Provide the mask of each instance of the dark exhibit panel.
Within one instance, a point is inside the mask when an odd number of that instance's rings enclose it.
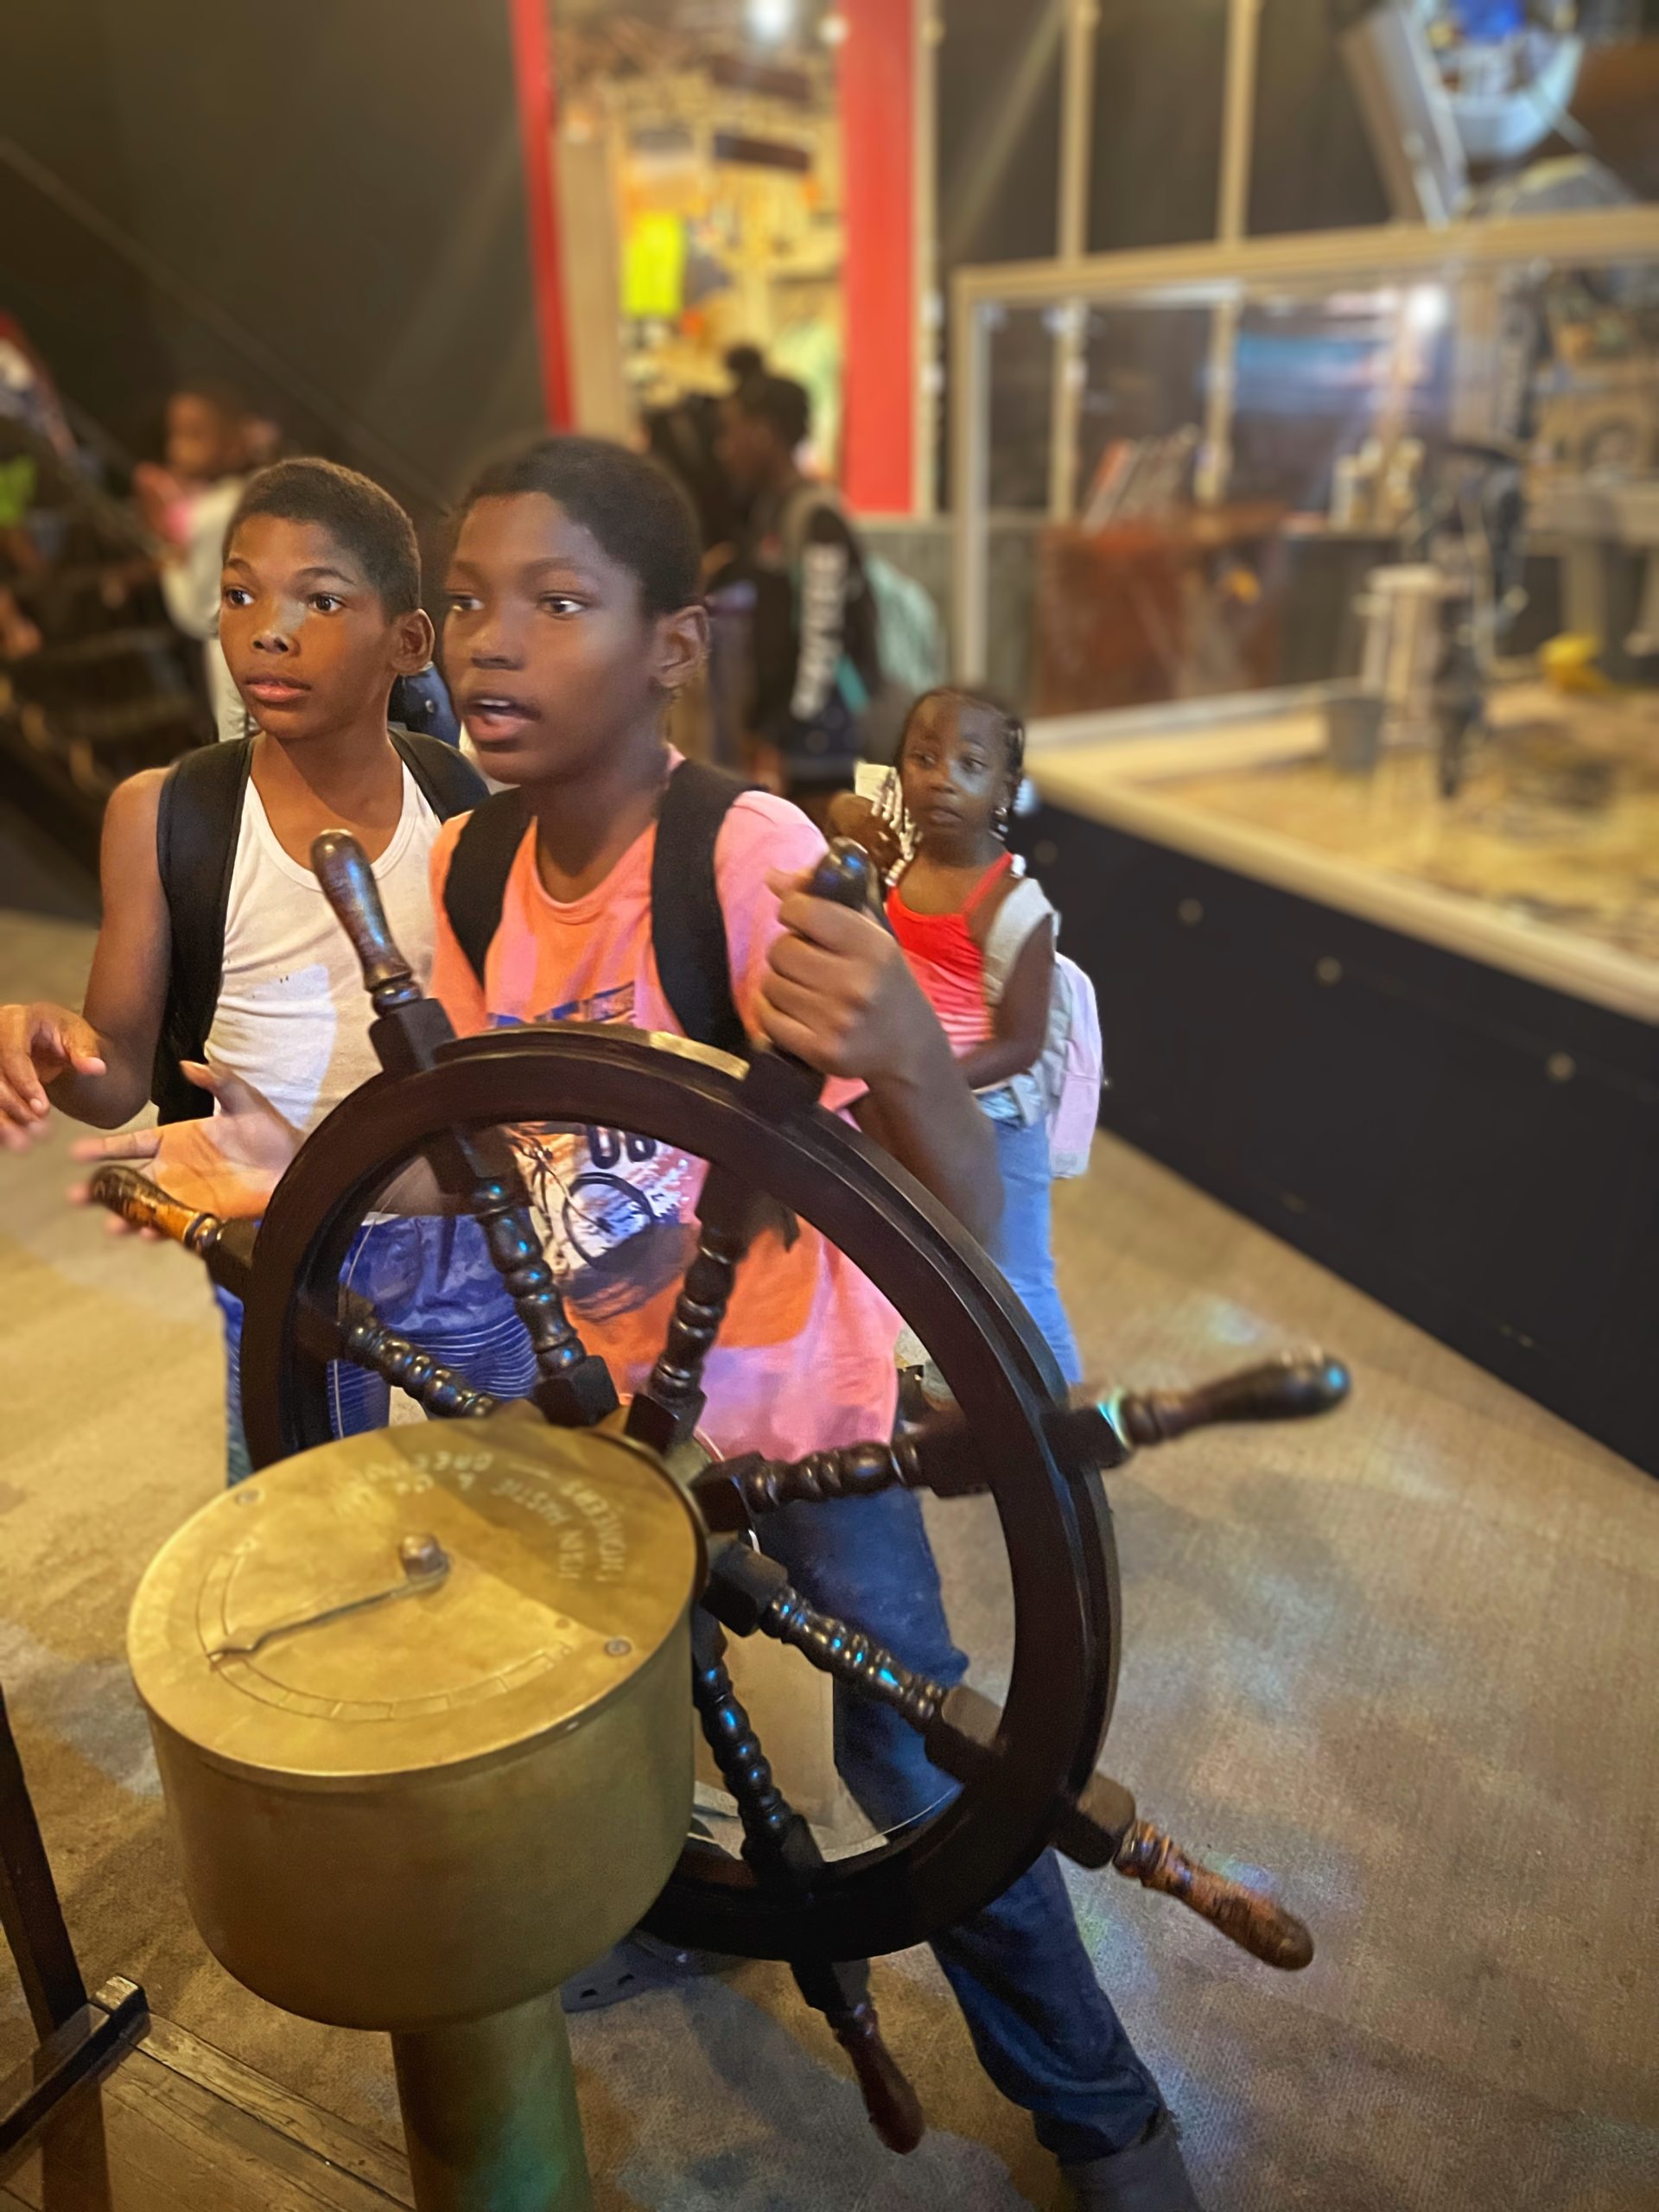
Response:
[[[1046,806],[1023,825],[1022,842],[1065,920],[1065,945],[1096,981],[1109,1078],[1102,1118],[1111,1128],[1653,1473],[1659,1468],[1659,1044],[1650,1026],[1062,810]]]
[[[421,513],[443,503],[486,448],[540,421],[506,9],[438,6],[430,0],[366,0],[306,13],[302,36],[292,11],[221,8],[204,0],[55,0],[0,10],[0,230],[6,238],[3,306],[29,332],[67,397],[130,452],[154,443],[163,394],[181,377],[227,378],[277,417],[294,442],[365,468]]]

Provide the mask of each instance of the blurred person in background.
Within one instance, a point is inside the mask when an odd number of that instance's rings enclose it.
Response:
[[[764,374],[766,365],[761,348],[750,342],[740,342],[730,346],[722,356],[722,364],[729,378],[734,391],[752,378]]]
[[[687,497],[697,522],[701,553],[706,557],[712,552],[721,560],[728,559],[741,524],[730,486],[717,454],[721,427],[720,401],[710,394],[690,393],[645,414],[642,425],[644,450],[672,476]]]
[[[209,698],[219,738],[241,738],[247,731],[246,715],[218,641],[221,565],[226,531],[250,472],[270,455],[277,442],[278,432],[230,387],[207,379],[180,387],[166,404],[163,463],[142,465],[134,474],[134,490],[143,520],[161,543],[161,580],[169,614],[181,632],[202,644]]]
[[[834,796],[852,789],[863,748],[865,715],[881,683],[877,615],[858,538],[831,487],[803,474],[798,457],[810,434],[810,404],[801,385],[765,373],[749,378],[724,404],[720,454],[735,498],[748,512],[738,553],[720,585],[743,575],[753,585],[750,772],[767,787],[781,791],[822,827]]]

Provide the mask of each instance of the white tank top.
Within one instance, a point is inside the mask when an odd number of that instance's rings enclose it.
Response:
[[[346,1094],[379,1071],[366,1031],[373,1014],[355,957],[313,873],[283,850],[251,778],[245,788],[226,916],[222,982],[206,1053],[210,1061],[245,1077],[301,1132],[309,1132]],[[372,868],[393,937],[423,988],[429,978],[435,944],[428,861],[439,820],[404,766],[401,816],[391,842]]]

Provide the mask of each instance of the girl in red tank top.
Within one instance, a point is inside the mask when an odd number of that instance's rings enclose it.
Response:
[[[895,760],[896,804],[876,810],[860,801],[840,802],[831,824],[862,839],[897,868],[886,909],[895,935],[944,1029],[962,1071],[996,1129],[1004,1187],[1003,1216],[987,1245],[1053,1351],[1068,1383],[1080,1379],[1077,1351],[1054,1279],[1049,1236],[1050,1180],[1046,1120],[1032,1073],[1045,1050],[1054,984],[1054,920],[1046,901],[1016,870],[1005,841],[1023,766],[1024,731],[1017,715],[976,695],[946,688],[924,696],[911,711]],[[1017,898],[1027,927],[1010,958],[996,925],[1005,905]]]

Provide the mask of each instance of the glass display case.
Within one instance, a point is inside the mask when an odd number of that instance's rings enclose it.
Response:
[[[1315,893],[1412,911],[1410,925],[1637,1014],[1659,1014],[1659,210],[1637,207],[1274,239],[965,274],[956,296],[957,635],[963,666],[1016,699],[1032,718],[1034,776],[1044,795]]]

